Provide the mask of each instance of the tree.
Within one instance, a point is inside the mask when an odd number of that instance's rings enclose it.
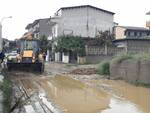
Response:
[[[108,46],[111,46],[112,45],[112,41],[114,38],[114,34],[112,34],[110,30],[105,31],[104,32],[102,31],[98,31],[98,35],[95,37],[98,38],[101,43],[102,43],[105,48],[105,55],[109,54],[108,53]]]
[[[84,42],[80,36],[73,36],[67,35],[65,36],[66,35],[58,37],[57,45],[55,47],[55,51],[58,52],[67,52],[71,51],[76,53],[80,56],[84,56],[85,54],[85,46]]]
[[[44,35],[42,36],[41,36],[39,40],[40,40],[40,47],[42,51],[42,52],[46,52],[48,48],[49,49],[50,48],[49,45],[50,47],[48,40],[48,38]]]

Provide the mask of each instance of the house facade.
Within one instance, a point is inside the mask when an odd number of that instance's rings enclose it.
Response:
[[[141,47],[142,48],[146,48],[149,46],[144,46],[144,44],[146,45],[150,44],[150,42],[148,38],[150,35],[150,29],[144,28],[145,27],[140,27],[124,26],[116,26],[114,27],[114,31],[115,37],[114,44],[118,46],[116,47],[121,47],[128,48],[129,51],[129,48],[133,50],[134,46],[136,49]]]
[[[55,31],[57,31],[55,35],[54,33],[55,37],[57,33],[57,36],[66,35],[70,34],[75,36],[88,37],[94,38],[96,35],[98,31],[112,30],[112,29],[114,26],[114,13],[109,11],[104,10],[93,6],[87,5],[83,5],[83,6],[65,7],[59,9],[55,14],[54,18],[50,19],[50,22],[56,22],[55,26],[54,24]]]
[[[50,25],[48,24],[47,23],[49,19],[50,18],[46,18],[44,19],[38,19],[34,21],[34,22],[27,25],[25,29],[29,32],[33,34],[35,38],[38,38],[42,36],[46,36],[47,37],[51,34]]]
[[[125,52],[124,50],[124,52],[131,53],[149,53],[150,51],[150,39],[146,39],[142,38],[138,39],[128,38],[124,39],[119,39],[112,41],[119,47],[124,47]]]
[[[55,14],[55,16],[49,19],[49,24],[54,23],[52,27],[52,32],[51,36],[53,40],[57,39],[60,36],[65,35],[69,35],[85,37],[93,38],[97,35],[98,31],[104,31],[108,30],[112,31],[114,26],[114,15],[115,13],[98,8],[93,6],[87,5],[82,5],[82,6],[64,7],[59,9]],[[70,61],[66,60],[67,59],[68,59],[65,55],[61,55],[61,53],[55,53],[55,61],[59,61],[62,60],[66,62],[66,63]],[[65,57],[65,59],[60,57],[63,56]],[[57,45],[57,42],[55,42],[53,43]]]
[[[142,27],[138,27],[124,26],[115,26],[114,29],[115,39],[121,39],[128,38],[132,38],[136,39],[146,37],[150,35],[150,29],[149,29]]]

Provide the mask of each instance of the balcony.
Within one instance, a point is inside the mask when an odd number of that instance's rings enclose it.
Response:
[[[35,28],[34,28],[33,32],[35,33],[39,33],[40,29],[37,27]]]

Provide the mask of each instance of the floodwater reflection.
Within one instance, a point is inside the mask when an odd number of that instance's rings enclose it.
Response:
[[[54,103],[60,107],[64,112],[62,113],[149,113],[150,111],[150,107],[148,107],[150,104],[150,99],[149,94],[150,96],[150,91],[149,89],[141,88],[136,87],[123,82],[105,80],[107,81],[99,81],[99,83],[104,84],[109,87],[112,91],[111,94],[106,91],[102,90],[98,90],[95,88],[88,87],[88,86],[67,76],[62,76],[58,75],[58,76],[47,78],[46,80],[42,81],[43,80],[40,81],[43,88],[47,93],[47,96],[51,99],[52,99]],[[121,96],[118,98],[113,96],[113,93],[118,96]]]

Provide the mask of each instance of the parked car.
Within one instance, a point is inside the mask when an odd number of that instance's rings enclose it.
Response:
[[[9,53],[8,53],[6,57],[8,59],[6,60],[13,61],[11,60],[16,60],[17,55],[18,55],[17,51],[13,51]]]

